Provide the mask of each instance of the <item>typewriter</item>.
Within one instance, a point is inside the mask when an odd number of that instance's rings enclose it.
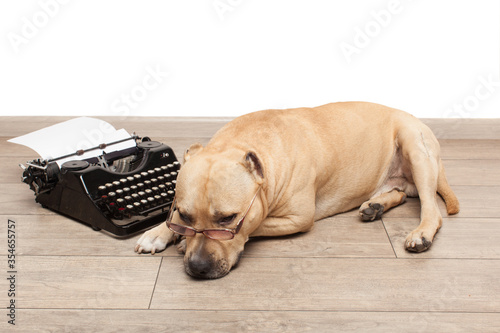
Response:
[[[20,165],[23,169],[22,181],[28,184],[35,194],[35,200],[44,207],[87,224],[95,230],[104,230],[117,236],[130,235],[165,221],[175,194],[176,179],[180,166],[172,149],[164,144],[134,135],[129,138],[135,141],[135,147],[113,152],[112,146],[118,141],[83,150],[51,160],[34,160],[27,162],[27,166]],[[81,155],[92,149],[99,149],[103,151],[102,155],[82,160],[78,159],[66,161],[60,167],[55,160]],[[104,153],[109,148],[110,153]]]

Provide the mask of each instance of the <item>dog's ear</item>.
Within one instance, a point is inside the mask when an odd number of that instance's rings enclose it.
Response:
[[[255,152],[251,151],[248,151],[245,156],[244,159],[243,163],[249,171],[256,179],[258,183],[262,183],[262,182],[264,178],[264,172],[262,164],[260,160],[257,156]]]
[[[185,151],[184,156],[184,162],[186,162],[193,156],[203,150],[203,146],[199,143],[194,143]]]

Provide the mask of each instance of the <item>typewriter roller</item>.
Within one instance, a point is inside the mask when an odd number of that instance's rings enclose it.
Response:
[[[63,163],[60,168],[56,162],[37,160],[30,161],[24,169],[22,180],[35,192],[36,201],[45,207],[89,225],[95,230],[105,230],[117,236],[130,235],[165,221],[169,209],[174,198],[177,173],[180,168],[180,164],[171,148],[164,144],[144,138],[142,142],[137,143],[135,148],[114,152],[85,160],[74,160]]]

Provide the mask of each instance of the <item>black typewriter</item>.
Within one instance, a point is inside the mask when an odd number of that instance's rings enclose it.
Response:
[[[59,167],[55,160],[34,160],[27,163],[27,167],[21,165],[23,172],[22,181],[28,184],[35,193],[36,201],[44,207],[89,225],[95,230],[104,230],[118,236],[130,235],[165,221],[175,194],[176,179],[180,166],[172,149],[166,145],[149,139],[133,136],[129,139],[136,141],[135,147],[105,154],[105,148],[112,152],[112,145],[119,141],[80,151],[56,159],[68,158],[72,155],[81,155],[94,148],[104,150],[102,155],[82,160],[76,159],[65,162]]]

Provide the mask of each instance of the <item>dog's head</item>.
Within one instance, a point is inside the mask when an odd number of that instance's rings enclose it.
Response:
[[[243,252],[244,246],[250,235],[259,225],[263,219],[265,210],[262,200],[263,191],[259,191],[264,179],[264,174],[261,162],[255,152],[236,149],[221,150],[205,149],[199,144],[194,144],[186,152],[184,158],[185,162],[182,167],[177,178],[176,195],[176,203],[177,209],[172,216],[172,223],[193,228],[198,232],[194,236],[186,237],[186,250],[184,262],[186,272],[193,277],[206,278],[219,278],[228,274],[232,267],[237,264]],[[200,232],[212,229],[228,229],[235,233],[233,238],[228,240],[211,239],[209,231],[205,233]],[[247,213],[239,228],[235,227],[243,217]]]

